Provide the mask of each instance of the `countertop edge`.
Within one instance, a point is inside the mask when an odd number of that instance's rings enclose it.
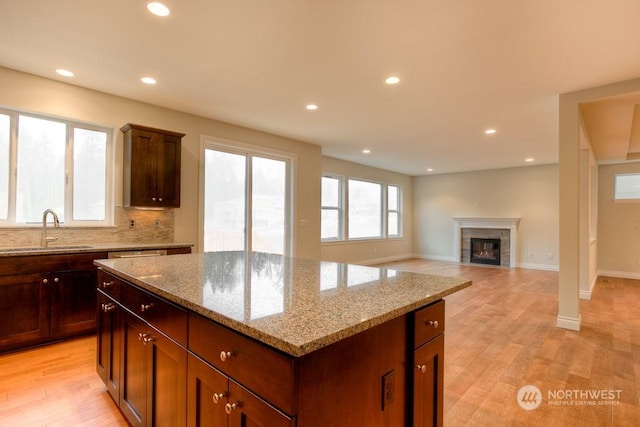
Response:
[[[103,244],[84,244],[80,243],[71,247],[58,247],[52,246],[48,248],[30,248],[26,249],[18,247],[14,248],[0,248],[0,257],[32,256],[37,255],[52,255],[103,252],[156,249],[177,248],[195,247],[193,244],[183,243],[125,243]]]

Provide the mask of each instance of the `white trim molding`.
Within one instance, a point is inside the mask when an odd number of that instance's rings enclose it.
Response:
[[[563,328],[569,330],[580,331],[581,321],[581,314],[577,318],[573,318],[559,315],[557,317],[557,327]]]
[[[494,218],[472,217],[453,217],[456,224],[454,231],[454,252],[457,262],[461,262],[461,228],[477,228],[508,229],[510,232],[510,256],[509,267],[516,267],[517,229],[521,218]]]

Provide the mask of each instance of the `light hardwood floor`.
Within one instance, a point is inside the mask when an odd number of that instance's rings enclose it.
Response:
[[[447,307],[445,341],[445,426],[640,426],[640,281],[600,277],[590,301],[581,300],[582,330],[577,332],[556,328],[558,273],[544,271],[482,267],[422,260],[410,260],[386,264],[388,268],[462,277],[473,280],[473,286],[446,298]],[[95,338],[88,337],[31,350],[0,356],[0,426],[120,426],[126,424],[95,372]],[[585,398],[559,401],[563,405],[551,405],[548,392],[581,392],[592,390],[620,390],[618,398],[607,401],[607,405]],[[519,388],[535,384],[541,391],[544,399],[537,409],[523,410],[516,399]]]

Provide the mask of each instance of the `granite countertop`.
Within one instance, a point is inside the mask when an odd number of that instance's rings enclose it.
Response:
[[[0,257],[22,256],[33,255],[63,254],[122,251],[141,250],[192,247],[192,244],[178,243],[115,243],[113,244],[76,244],[72,245],[52,244],[47,248],[39,247],[26,247],[0,248]]]
[[[470,280],[398,271],[393,269],[360,266],[302,259],[262,253],[219,252],[214,253],[179,255],[164,257],[99,260],[94,262],[98,267],[125,280],[232,329],[291,355],[298,357],[405,314],[471,285]]]

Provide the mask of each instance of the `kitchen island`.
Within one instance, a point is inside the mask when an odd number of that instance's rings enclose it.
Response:
[[[132,425],[329,426],[429,426],[441,423],[444,332],[444,297],[471,285],[471,281],[378,268],[301,259],[262,253],[223,252],[144,259],[98,260],[99,315],[97,368],[113,398]]]

